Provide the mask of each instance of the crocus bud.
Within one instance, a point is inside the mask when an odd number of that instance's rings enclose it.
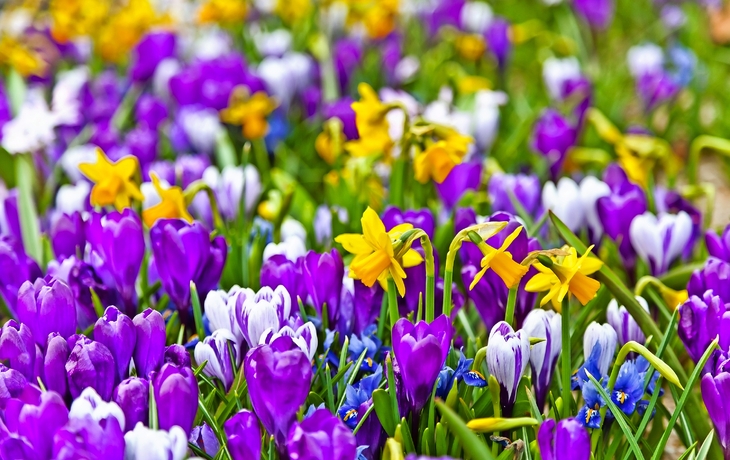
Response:
[[[250,289],[242,289],[236,285],[227,292],[223,290],[218,290],[210,291],[206,297],[204,302],[205,314],[209,322],[210,330],[214,332],[219,329],[224,329],[232,333],[236,337],[236,341],[239,345],[243,342],[243,337],[240,330],[237,326],[235,318],[235,307],[237,300],[242,302],[248,297],[252,297],[256,294]]]
[[[421,321],[414,325],[405,318],[399,319],[393,328],[392,335],[393,351],[398,362],[409,404],[414,411],[420,410],[428,400],[448,354],[451,341],[454,331],[449,319],[446,315],[441,315],[431,323]]]
[[[634,341],[638,343],[643,344],[645,340],[645,336],[637,323],[623,305],[619,307],[617,300],[612,299],[609,303],[607,310],[607,318],[608,322],[613,328],[616,331],[619,343],[622,345],[630,341]],[[648,313],[649,309],[646,300],[642,297],[636,296],[637,301]]]
[[[26,454],[18,457],[11,454],[6,458],[51,458],[53,443],[53,435],[69,421],[69,413],[62,398],[56,392],[42,392],[37,403],[23,405],[18,414],[16,420],[6,420],[5,423],[10,426],[16,425],[18,438],[25,441],[30,448],[30,451],[26,448]],[[3,444],[2,449],[4,455],[7,447]],[[33,455],[26,455],[32,451]]]
[[[151,374],[151,381],[154,391],[158,412],[159,425],[161,429],[169,430],[176,425],[181,427],[186,434],[190,434],[198,407],[198,385],[191,368],[187,367],[181,367],[171,364],[164,364],[160,370]]]
[[[148,377],[151,372],[159,368],[162,363],[166,339],[166,333],[164,320],[161,314],[155,310],[149,308],[134,317],[133,322],[136,332],[136,345],[134,349],[134,361],[138,376],[144,377]]]
[[[164,363],[171,363],[181,367],[191,367],[191,363],[190,354],[185,348],[185,347],[179,344],[172,344],[165,349],[164,358]]]
[[[579,0],[572,3],[577,13],[584,18],[592,29],[605,29],[610,23],[613,17],[614,7],[614,0]]]
[[[287,450],[291,460],[317,459],[324,460],[351,460],[357,456],[357,444],[351,430],[339,419],[326,409],[322,408],[317,410],[300,422],[296,422],[289,431],[287,439]]]
[[[730,262],[730,225],[727,225],[721,235],[714,233],[714,231],[707,231],[705,235],[705,241],[709,255],[727,262]]]
[[[552,182],[548,182],[544,185],[542,195],[542,201],[543,207],[547,210],[551,210],[558,217],[574,232],[579,231],[583,226],[585,222],[585,212],[580,197],[580,189],[577,183],[570,178],[564,177],[558,181],[557,186]]]
[[[277,332],[289,318],[291,313],[291,299],[289,294],[282,285],[273,290],[267,287],[263,287],[252,297],[246,296],[244,302],[236,301],[236,316],[239,327],[249,347],[255,347],[260,343],[262,334],[268,329]]]
[[[490,374],[494,376],[500,385],[500,398],[503,416],[510,416],[516,399],[518,385],[530,358],[530,347],[528,335],[522,330],[515,331],[508,323],[501,321],[492,328],[489,337],[486,360]]]
[[[77,211],[71,214],[62,214],[57,217],[53,223],[50,230],[50,235],[53,251],[57,259],[62,260],[73,255],[82,254],[86,243],[84,224],[83,216]]]
[[[169,431],[159,430],[152,430],[146,427],[142,424],[138,423],[133,430],[128,432],[124,435],[125,445],[125,460],[183,460],[186,456],[187,452],[188,438],[183,429],[178,426],[172,426]]]
[[[550,165],[550,171],[553,178],[558,178],[568,150],[575,144],[577,135],[576,128],[556,110],[552,109],[547,109],[540,116],[533,128],[533,148],[547,158]]]
[[[573,418],[569,418],[557,422],[552,419],[545,420],[538,431],[537,440],[541,455],[543,460],[587,460],[591,458],[590,443],[590,437],[587,431],[582,424]]]
[[[303,269],[304,280],[308,297],[321,318],[324,304],[326,305],[328,320],[330,325],[336,325],[340,315],[339,305],[342,288],[342,281],[344,274],[344,264],[341,256],[335,248],[328,253],[320,254],[310,250],[304,258]]]
[[[131,77],[134,81],[145,81],[152,77],[158,64],[166,58],[175,56],[176,39],[176,35],[168,31],[153,31],[148,33],[140,40],[132,51],[132,64],[130,69]]]
[[[0,336],[0,360],[8,360],[10,367],[19,371],[30,381],[34,381],[35,365],[36,354],[35,345],[32,333],[28,327],[24,324],[19,324],[14,320],[8,320],[3,327]]]
[[[307,299],[305,283],[302,274],[302,269],[303,259],[292,261],[282,254],[275,254],[265,260],[261,268],[261,286],[267,286],[273,289],[281,285],[286,289],[290,296],[292,302],[297,302],[298,297],[305,303]]]
[[[44,359],[44,386],[50,391],[54,391],[58,393],[62,396],[66,395],[68,389],[67,374],[65,366],[68,360],[70,350],[66,339],[56,333],[51,333],[48,338],[48,342],[46,352]]]
[[[517,201],[529,215],[535,216],[539,208],[541,197],[540,181],[537,175],[516,174],[516,175],[500,173],[496,173],[491,176],[488,186],[489,195],[492,200],[492,211],[504,211],[514,215],[518,215],[513,203],[513,199]]]
[[[0,364],[0,409],[4,410],[9,399],[18,397],[25,389],[28,384],[28,380],[17,370],[9,368],[4,365]]]
[[[23,283],[18,293],[18,302],[16,308],[16,313],[19,321],[29,326],[33,334],[33,338],[38,345],[46,346],[49,333],[57,332],[66,339],[76,332],[76,313],[74,296],[67,284],[53,278],[49,283],[39,277],[35,283],[27,282]]]
[[[255,415],[251,412],[247,410],[241,410],[226,421],[223,426],[227,439],[228,448],[233,460],[238,460],[259,459],[261,455],[261,435],[258,421]]]
[[[689,214],[682,210],[678,214],[669,214],[663,213],[658,217],[651,213],[647,212],[634,218],[630,226],[629,234],[633,248],[644,262],[648,263],[654,276],[664,274],[668,269],[671,263],[681,255],[687,245],[692,242],[693,224]]]
[[[122,381],[115,389],[113,396],[113,401],[122,409],[125,419],[125,425],[126,431],[130,431],[140,422],[147,426],[149,415],[149,382],[143,378],[132,377]]]
[[[207,361],[203,371],[206,375],[217,378],[224,384],[227,391],[233,383],[235,370],[233,367],[234,363],[237,368],[240,363],[240,358],[237,344],[232,333],[224,329],[217,329],[212,335],[205,337],[204,341],[196,343],[194,354],[196,362],[200,364]]]
[[[114,386],[116,368],[112,354],[106,346],[82,336],[74,344],[65,367],[67,372],[69,387],[72,397],[77,398],[85,388],[91,387],[106,401],[110,400]]]
[[[69,422],[53,435],[53,459],[62,460],[73,460],[81,458],[90,458],[110,460],[123,460],[125,447],[123,432],[117,420],[113,417],[100,422],[88,415],[82,418],[69,418]]]
[[[616,350],[618,338],[616,332],[610,324],[599,324],[596,322],[592,322],[585,331],[583,340],[584,354],[585,357],[591,356],[595,346],[599,346],[600,352],[596,363],[601,376],[607,375],[608,370],[613,359]],[[594,377],[599,378],[599,376]]]
[[[689,355],[695,362],[699,361],[707,348],[720,331],[721,319],[726,309],[721,297],[714,295],[714,291],[710,290],[705,292],[702,297],[692,296],[679,307],[680,318],[678,325],[678,334],[687,349]]]
[[[712,290],[714,295],[719,296],[724,303],[730,303],[730,263],[711,257],[705,263],[704,268],[693,271],[687,286],[687,291],[690,296],[702,297],[707,290]]]
[[[310,361],[314,358],[318,347],[318,341],[316,328],[312,322],[307,322],[295,330],[288,325],[281,328],[278,332],[273,332],[270,328],[261,336],[261,343],[269,344],[279,337],[283,336],[287,336],[291,337],[295,344],[306,354]]]
[[[278,444],[283,444],[291,426],[296,420],[296,414],[308,395],[312,377],[312,366],[307,356],[296,345],[290,337],[284,336],[276,339],[270,344],[261,345],[249,351],[245,359],[244,372],[254,412],[268,432],[275,436]]]
[[[115,306],[108,306],[103,317],[99,318],[94,327],[94,339],[107,347],[114,357],[117,369],[117,381],[121,381],[127,377],[129,373],[129,365],[135,348],[136,336],[136,331],[135,326],[131,318],[122,313]]]
[[[75,398],[69,411],[69,418],[84,419],[88,417],[97,422],[105,421],[111,418],[116,420],[121,430],[125,429],[125,417],[123,412],[119,405],[114,402],[107,402],[101,398],[99,394],[91,387],[86,387],[79,396]]]
[[[561,315],[554,312],[540,309],[536,309],[529,313],[523,324],[523,333],[529,338],[540,338],[546,340],[532,346],[530,353],[530,363],[532,371],[532,379],[538,408],[543,408],[546,400],[556,363],[561,351],[562,338],[561,334],[562,328]]]

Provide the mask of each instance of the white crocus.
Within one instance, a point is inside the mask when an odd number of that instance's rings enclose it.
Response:
[[[5,124],[2,128],[2,147],[12,154],[36,152],[53,143],[56,137],[54,129],[59,124],[58,116],[50,110],[41,89],[37,88],[29,90],[17,116]]]
[[[241,303],[236,303],[236,318],[238,326],[244,339],[250,347],[255,347],[260,343],[262,335],[269,329],[274,333],[278,332],[291,315],[291,299],[289,294],[283,286],[278,286],[274,291],[269,287],[263,287],[252,297],[248,297]]]
[[[563,96],[563,90],[566,81],[581,77],[581,71],[579,62],[576,57],[558,58],[550,57],[543,62],[543,79],[549,95],[554,100],[561,100]]]
[[[117,420],[122,431],[125,429],[125,417],[123,411],[117,403],[104,401],[93,388],[87,387],[82,392],[73,402],[69,411],[69,419],[83,419],[89,416],[95,421],[98,422],[105,420],[111,417]]]
[[[125,460],[182,460],[186,457],[188,445],[187,437],[183,429],[178,426],[173,426],[169,431],[148,429],[140,421],[132,431],[127,432],[124,437],[125,441]]]
[[[653,274],[658,275],[666,272],[670,264],[681,255],[684,249],[691,239],[693,226],[691,217],[685,211],[681,211],[677,214],[663,213],[658,217],[649,212],[637,216],[632,220],[629,231],[632,246],[642,260],[650,265]]]
[[[470,1],[465,4],[461,11],[461,22],[464,28],[469,32],[477,34],[482,34],[489,28],[494,16],[492,9],[488,4],[480,1]]]
[[[86,206],[91,189],[91,185],[85,181],[79,181],[76,185],[66,184],[61,186],[58,191],[56,197],[56,210],[67,214],[71,214],[76,211],[83,212],[86,210]]]
[[[592,232],[593,241],[598,241],[603,233],[603,227],[599,217],[596,205],[598,199],[602,197],[610,195],[611,191],[609,186],[604,182],[597,178],[592,176],[587,176],[580,182],[580,198],[585,215],[586,224]]]
[[[553,182],[546,182],[543,188],[542,195],[542,203],[544,208],[551,211],[562,221],[566,224],[571,231],[576,232],[584,225],[585,219],[585,213],[581,199],[579,185],[570,178],[564,177],[558,181],[557,187]]]
[[[287,336],[291,337],[294,343],[308,356],[309,360],[313,359],[317,351],[318,345],[318,341],[316,328],[312,322],[307,322],[295,330],[291,327],[287,325],[281,328],[278,332],[274,332],[273,329],[268,329],[262,334],[259,344],[269,344],[277,338],[283,336]]]
[[[584,354],[585,359],[588,359],[595,346],[599,346],[600,352],[597,363],[598,368],[602,376],[607,375],[607,373],[616,351],[617,343],[618,338],[616,332],[610,324],[600,324],[596,322],[592,322],[585,331],[583,340]]]

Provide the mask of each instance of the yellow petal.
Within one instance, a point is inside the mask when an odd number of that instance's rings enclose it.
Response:
[[[406,252],[407,253],[403,256],[402,263],[403,267],[407,268],[416,266],[423,262],[423,258],[421,254],[415,250],[411,249]]]
[[[499,251],[506,251],[507,249],[511,244],[517,237],[521,232],[523,228],[524,227],[520,226],[514,230],[505,240],[499,249]]]
[[[518,284],[529,268],[527,267],[515,262],[512,258],[511,254],[507,252],[498,252],[492,260],[490,265],[492,269],[502,280],[508,288],[511,288]]]
[[[558,280],[554,274],[550,273],[537,273],[526,283],[525,290],[529,292],[540,292],[545,291],[551,289],[554,284],[557,284]]]
[[[600,283],[598,281],[588,277],[581,273],[577,273],[570,282],[569,287],[571,293],[574,294],[582,305],[586,305],[593,298],[600,287]]]
[[[387,234],[383,223],[376,212],[370,207],[368,207],[363,214],[361,221],[364,237],[368,243],[375,247],[379,247],[381,235]]]
[[[133,156],[125,156],[115,163],[113,165],[115,173],[126,179],[133,177],[137,172],[139,168],[139,164],[137,158]]]
[[[367,254],[373,251],[375,249],[370,245],[367,242],[361,234],[343,234],[336,237],[335,241],[343,245],[344,249],[353,254]]]
[[[470,285],[469,290],[473,290],[473,289],[476,285],[482,278],[486,272],[489,267],[488,266],[484,266],[475,276],[471,284]]]

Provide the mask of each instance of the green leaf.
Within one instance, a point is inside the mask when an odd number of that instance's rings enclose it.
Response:
[[[698,442],[696,440],[692,445],[687,448],[687,450],[676,460],[684,460],[688,458],[693,453],[697,446]]]
[[[197,289],[194,282],[192,280],[190,283],[190,295],[193,308],[193,312],[197,337],[198,335],[198,340],[202,342],[205,337],[205,331],[202,316],[202,311],[199,298]]]
[[[695,460],[705,460],[710,450],[714,436],[714,430],[711,430],[707,437],[703,442],[698,452]]]
[[[625,419],[623,413],[613,402],[600,383],[586,370],[586,374],[593,384],[600,395],[606,403],[606,404],[613,414],[630,446],[637,460],[644,460],[644,457],[636,441],[632,432]]]
[[[470,430],[464,422],[454,411],[444,404],[440,399],[435,403],[441,414],[443,419],[447,424],[448,429],[458,438],[466,453],[474,459],[485,460],[489,460],[495,458],[487,447],[474,432]]]
[[[24,101],[25,100],[27,87],[24,79],[15,69],[11,67],[8,73],[6,84],[7,84],[7,91],[13,115],[17,116]]]
[[[226,166],[234,166],[236,162],[236,151],[226,129],[222,129],[216,134],[215,145],[215,154],[218,165],[222,170]]]
[[[435,433],[436,457],[442,457],[447,455],[448,451],[447,434],[446,429],[443,424],[439,422],[436,424]]]
[[[92,303],[94,307],[95,312],[100,319],[103,316],[105,311],[104,307],[101,302],[100,299],[93,288],[94,287],[89,287],[90,291],[92,300]]]
[[[387,434],[391,437],[395,435],[395,424],[394,422],[395,418],[392,409],[390,398],[388,391],[381,389],[376,389],[372,395],[373,403],[377,415],[380,422]]]
[[[16,176],[18,188],[18,210],[23,243],[27,254],[39,264],[43,264],[43,254],[42,244],[36,207],[33,196],[33,187],[36,182],[36,176],[34,170],[33,159],[30,154],[25,154],[16,156]]]
[[[411,435],[409,426],[408,421],[404,418],[402,418],[400,424],[396,428],[396,433],[395,438],[401,440],[403,446],[406,453],[414,453],[416,452],[414,443]]]

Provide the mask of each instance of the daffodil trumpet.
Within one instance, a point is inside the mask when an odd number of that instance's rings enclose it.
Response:
[[[187,206],[190,206],[199,192],[205,192],[208,198],[215,227],[222,231],[225,227],[223,220],[219,211],[214,191],[202,180],[198,180],[193,182],[185,189],[184,194],[185,202]]]
[[[479,235],[483,239],[487,239],[495,235],[507,226],[507,222],[489,222],[470,226],[457,233],[450,244],[446,260],[444,271],[444,285],[443,306],[442,310],[443,314],[450,316],[452,305],[451,299],[453,272],[456,256],[464,241],[470,240],[469,233],[474,232]]]

